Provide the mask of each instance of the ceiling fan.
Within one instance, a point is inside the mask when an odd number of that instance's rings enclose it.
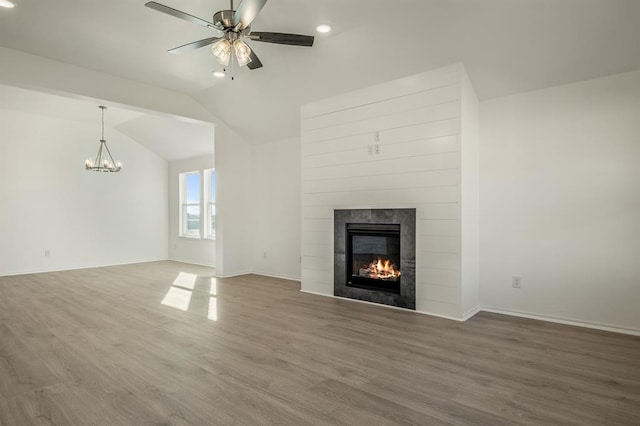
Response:
[[[252,49],[245,43],[244,39],[270,43],[311,47],[314,41],[314,37],[305,35],[268,32],[251,32],[251,24],[268,0],[242,0],[237,9],[234,11],[233,0],[230,0],[230,10],[223,10],[216,12],[213,16],[213,23],[154,1],[149,2],[144,5],[155,10],[213,30],[216,36],[189,43],[169,50],[170,53],[178,54],[188,50],[192,50],[211,45],[213,53],[219,63],[224,66],[229,66],[234,53],[239,66],[247,65],[249,69],[253,70],[263,66],[260,60]]]

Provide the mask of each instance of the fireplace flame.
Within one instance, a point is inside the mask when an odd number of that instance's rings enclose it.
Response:
[[[398,269],[397,271],[389,259],[383,260],[379,257],[378,257],[377,261],[370,263],[368,267],[359,269],[360,275],[365,277],[374,279],[391,280],[396,281],[398,277],[400,277],[401,273]]]

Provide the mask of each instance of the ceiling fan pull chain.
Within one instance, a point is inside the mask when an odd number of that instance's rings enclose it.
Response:
[[[231,80],[233,81],[235,80],[234,71],[234,64],[233,57],[230,62],[230,70]]]

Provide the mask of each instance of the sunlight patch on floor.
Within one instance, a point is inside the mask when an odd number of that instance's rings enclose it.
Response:
[[[208,319],[214,321],[218,321],[217,296],[217,283],[216,278],[211,278],[209,282],[208,294],[205,293],[207,298],[206,312],[202,312],[200,307],[196,306],[190,306],[192,297],[196,289],[196,284],[198,276],[195,274],[180,272],[167,292],[160,304],[184,311],[190,311],[202,315],[206,313]],[[200,291],[198,298],[206,296],[200,292],[206,291],[206,281],[200,282]],[[194,305],[203,306],[198,303]],[[203,299],[199,299],[195,301],[198,301]],[[205,288],[202,288],[203,284]]]
[[[197,278],[197,275],[195,274],[180,272],[178,276],[175,280],[173,284],[175,286],[181,287],[192,290],[194,289]]]
[[[217,282],[216,278],[210,278],[210,287],[209,292],[210,296],[208,302],[208,313],[207,318],[213,321],[217,321],[218,317],[217,308]]]
[[[163,305],[186,311],[188,310],[191,299],[197,278],[198,275],[184,272],[180,272],[174,281],[171,287],[166,294],[161,303]]]
[[[210,283],[210,295],[215,296],[217,295],[217,282],[216,278],[211,278]]]
[[[217,300],[215,296],[210,296],[209,298],[208,313],[207,317],[208,319],[213,321],[217,321],[218,318],[217,313]]]
[[[188,310],[192,294],[192,291],[185,289],[177,287],[172,286],[167,293],[160,304],[164,305],[185,311]]]

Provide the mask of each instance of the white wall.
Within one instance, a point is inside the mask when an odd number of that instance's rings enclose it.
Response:
[[[252,269],[251,226],[250,222],[251,214],[250,210],[257,207],[251,203],[251,146],[221,122],[215,126],[215,148],[217,196],[216,215],[216,274],[220,277],[226,277],[250,273]]]
[[[464,66],[458,64],[305,105],[302,110],[302,291],[333,295],[333,209],[382,208],[417,208],[416,275],[416,310],[459,319],[464,317],[461,282],[461,242],[465,235],[461,227],[461,127],[462,115],[468,111],[460,106],[464,102],[477,102],[469,90],[463,90]],[[369,154],[368,148],[376,143],[376,131],[379,135],[380,154]],[[477,125],[477,115],[463,121]],[[477,138],[469,137],[467,144],[477,143]],[[464,177],[471,180],[471,170]],[[468,134],[472,125],[465,128]],[[474,188],[468,185],[467,193]]]
[[[640,331],[640,110],[640,72],[633,72],[482,102],[481,107],[481,193],[480,197],[481,227],[481,304],[488,308],[630,329]],[[523,277],[521,290],[512,288],[511,281],[513,274]]]
[[[252,265],[254,273],[300,280],[301,196],[300,139],[294,138],[272,143],[257,145],[252,148],[252,165],[251,202],[254,207],[251,211],[252,233]]]
[[[185,172],[200,171],[201,180],[204,175],[204,170],[214,168],[215,162],[213,155],[207,155],[193,158],[169,162],[169,203],[168,207],[169,211],[169,259],[178,261],[215,267],[216,259],[216,243],[214,239],[200,238],[179,237],[180,229],[179,225],[180,217],[180,197],[179,174]],[[204,200],[204,185],[201,185],[201,200]],[[200,229],[203,236],[204,234],[204,229]],[[213,139],[211,143],[213,147]]]
[[[91,125],[8,110],[0,110],[0,203],[2,214],[0,218],[0,275],[16,274],[167,259],[168,239],[167,194],[167,165],[165,161],[125,136],[107,127],[105,133],[110,148],[116,159],[123,162],[124,170],[118,173],[97,173],[84,171],[84,160],[95,155],[99,142],[100,125]],[[45,250],[50,250],[50,257],[45,257]]]
[[[466,73],[462,77],[461,85],[462,103],[460,148],[461,162],[460,174],[461,178],[461,200],[460,204],[462,237],[461,242],[461,275],[462,309],[463,317],[467,318],[476,313],[479,307],[479,189],[479,103],[474,89]]]

